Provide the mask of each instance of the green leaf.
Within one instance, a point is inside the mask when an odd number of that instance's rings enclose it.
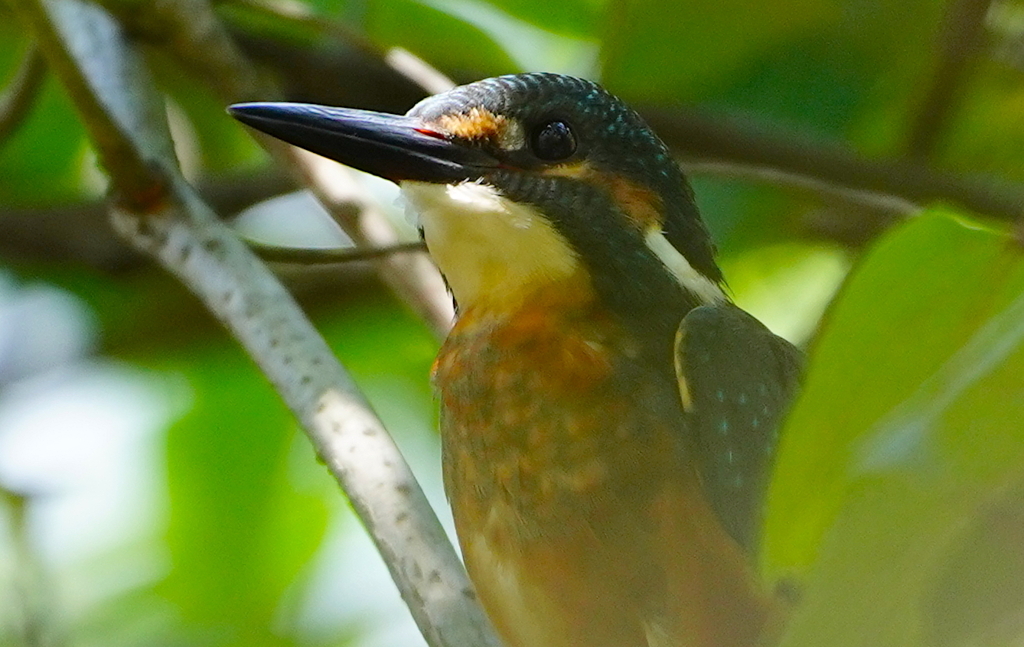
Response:
[[[740,70],[757,57],[792,38],[797,32],[810,33],[837,12],[834,4],[808,0],[788,0],[782,3],[754,4],[740,0],[725,2],[678,2],[674,0],[618,0],[607,10],[605,46],[602,51],[603,70],[602,80],[614,91],[630,98],[642,98],[653,101],[672,101],[688,95],[707,94],[707,87]]]
[[[847,254],[833,246],[789,243],[757,247],[722,259],[721,265],[737,304],[756,317],[777,334],[799,345],[809,338],[848,270]]]
[[[782,644],[788,647],[822,645],[912,646],[947,642],[941,628],[951,584],[965,579],[950,567],[970,546],[966,544],[989,519],[994,504],[1024,512],[1019,495],[1006,504],[1006,492],[1024,479],[1024,307],[1024,257],[1016,243],[1005,236],[940,212],[923,215],[888,236],[863,260],[830,313],[825,331],[814,350],[804,388],[785,428],[766,520],[764,567],[770,579],[799,578],[805,592]],[[960,634],[983,630],[959,624]],[[1021,594],[1020,576],[1014,590]]]

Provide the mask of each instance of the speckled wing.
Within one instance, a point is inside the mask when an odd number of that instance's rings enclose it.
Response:
[[[697,307],[685,316],[677,331],[675,355],[676,374],[701,477],[710,501],[727,531],[749,552],[755,552],[760,530],[763,504],[778,439],[778,428],[796,389],[802,365],[802,354],[790,343],[772,333],[755,318],[730,303]]]

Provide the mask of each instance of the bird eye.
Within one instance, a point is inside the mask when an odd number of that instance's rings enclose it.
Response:
[[[552,121],[546,123],[534,130],[531,140],[533,152],[539,158],[546,161],[559,161],[567,158],[575,152],[577,146],[576,139],[569,125],[563,121]]]

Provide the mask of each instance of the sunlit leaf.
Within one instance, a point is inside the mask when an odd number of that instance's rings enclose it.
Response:
[[[765,566],[770,578],[795,577],[804,583],[803,598],[783,645],[922,645],[935,635],[935,609],[942,597],[942,578],[957,580],[948,571],[970,529],[984,525],[996,503],[1021,511],[1022,498],[1006,503],[1005,491],[1024,479],[1024,292],[1024,254],[1009,238],[946,214],[933,213],[918,218],[881,242],[857,269],[828,318],[825,332],[816,345],[803,393],[786,426],[766,523]]]
[[[737,304],[755,316],[777,334],[798,344],[806,342],[816,328],[821,316],[848,270],[848,263],[845,253],[834,247],[790,243],[757,248],[723,259],[722,266]]]

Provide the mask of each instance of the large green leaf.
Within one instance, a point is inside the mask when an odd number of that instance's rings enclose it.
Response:
[[[783,643],[788,647],[811,645],[910,646],[948,642],[951,633],[976,637],[992,630],[967,613],[951,628],[947,610],[968,583],[979,597],[969,600],[981,609],[1008,598],[1003,577],[997,590],[976,578],[983,565],[1020,563],[1004,559],[1005,543],[976,540],[991,523],[993,507],[1020,515],[1024,504],[1016,485],[1024,480],[1024,257],[1010,238],[943,213],[931,213],[918,218],[881,241],[857,269],[831,313],[825,331],[814,350],[804,389],[786,427],[769,503],[764,552],[765,570],[771,579],[790,577],[803,582],[803,598]],[[953,568],[965,553],[974,555],[976,568],[966,574]],[[1013,592],[1021,599],[1024,580],[1019,569]],[[989,619],[998,626],[1006,617]]]

